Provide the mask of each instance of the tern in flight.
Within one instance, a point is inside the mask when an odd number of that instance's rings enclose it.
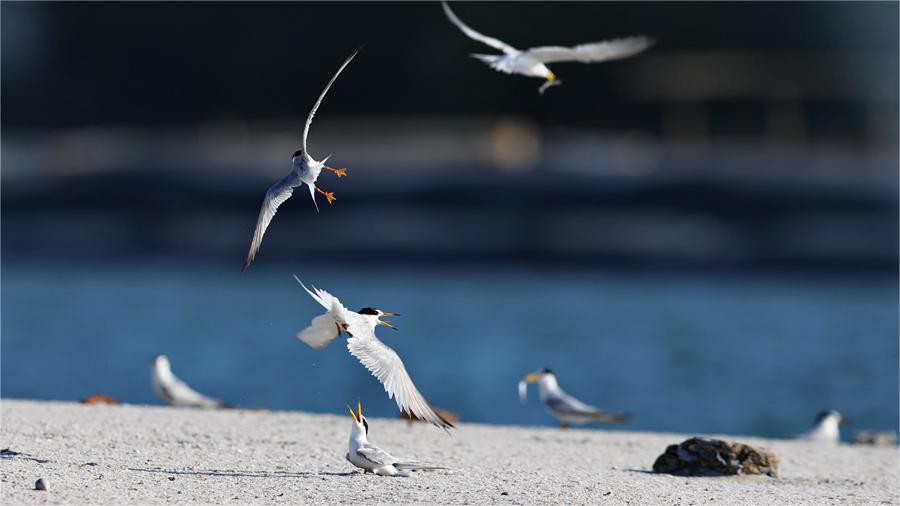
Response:
[[[361,469],[366,473],[370,472],[382,476],[396,476],[407,477],[410,475],[405,471],[428,470],[438,470],[447,468],[422,465],[416,462],[406,462],[393,456],[380,448],[368,442],[369,422],[363,415],[359,401],[356,414],[348,405],[349,411],[353,421],[349,443],[349,451],[346,455],[346,459],[353,465]]]
[[[292,165],[290,173],[280,181],[272,185],[266,192],[252,237],[250,247],[243,263],[242,270],[246,269],[254,259],[259,249],[266,230],[274,217],[279,206],[290,198],[295,188],[305,183],[309,188],[310,194],[317,211],[316,192],[323,194],[330,205],[336,198],[332,192],[327,192],[316,186],[317,178],[323,168],[332,172],[339,178],[347,175],[346,168],[335,169],[324,164],[332,155],[327,156],[320,161],[314,160],[307,150],[307,139],[311,123],[316,112],[330,88],[342,71],[358,53],[358,48],[345,61],[330,80],[313,106],[306,121],[302,135],[302,149],[292,153]]]
[[[582,402],[564,392],[559,386],[554,373],[550,369],[544,368],[529,374],[519,382],[519,392],[520,400],[524,403],[528,383],[537,383],[540,398],[547,412],[560,421],[561,428],[567,428],[569,424],[583,424],[592,422],[607,423],[621,423],[627,421],[630,415],[605,412]]]
[[[401,411],[446,430],[453,428],[452,424],[437,413],[416,388],[403,363],[395,351],[376,338],[375,329],[379,325],[397,329],[381,317],[398,315],[367,307],[355,312],[344,307],[339,299],[325,291],[314,287],[310,291],[295,274],[294,277],[313,299],[326,309],[326,313],[315,317],[307,328],[297,334],[298,339],[315,349],[324,348],[343,332],[348,335],[347,346],[350,353],[355,357],[382,383],[389,398],[394,398]]]
[[[581,44],[573,47],[553,46],[543,46],[523,50],[517,49],[498,39],[481,34],[463,23],[453,12],[445,1],[441,1],[444,11],[449,20],[461,30],[468,37],[503,52],[501,55],[485,54],[472,54],[471,56],[484,62],[496,70],[509,74],[516,74],[547,79],[538,91],[542,94],[549,87],[563,84],[546,65],[548,63],[567,62],[595,63],[626,58],[642,52],[654,43],[653,39],[641,36],[616,39],[606,41]]]

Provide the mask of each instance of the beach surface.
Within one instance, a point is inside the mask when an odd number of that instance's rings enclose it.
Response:
[[[18,454],[0,457],[0,500],[3,504],[48,503],[483,503],[704,504],[900,504],[900,453],[898,449],[809,443],[738,436],[716,436],[777,451],[781,459],[780,476],[683,477],[651,473],[652,463],[668,446],[695,435],[576,429],[565,430],[461,423],[451,436],[432,426],[398,420],[370,419],[370,441],[396,455],[450,469],[415,473],[407,479],[362,475],[345,460],[351,423],[350,416],[239,410],[208,411],[151,406],[123,405],[113,406],[3,399],[0,403],[0,446]],[[38,478],[46,480],[48,491],[34,490]]]

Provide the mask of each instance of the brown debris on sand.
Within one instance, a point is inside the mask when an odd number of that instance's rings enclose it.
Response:
[[[658,457],[653,465],[653,472],[692,476],[738,475],[761,474],[777,477],[779,458],[775,452],[763,449],[757,449],[741,443],[723,441],[716,439],[694,437],[676,445],[669,445],[663,454]]]

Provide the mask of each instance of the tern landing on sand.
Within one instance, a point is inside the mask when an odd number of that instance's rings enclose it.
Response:
[[[348,334],[347,345],[349,350],[384,386],[389,398],[394,398],[400,410],[422,420],[433,424],[446,430],[453,427],[451,423],[440,416],[430,405],[414,385],[401,360],[395,351],[376,338],[375,328],[380,325],[396,329],[393,325],[381,319],[382,316],[398,316],[376,309],[367,307],[355,312],[345,308],[337,298],[325,291],[313,287],[312,291],[306,288],[298,277],[294,277],[307,293],[327,310],[325,314],[315,317],[310,326],[297,334],[299,339],[315,349],[324,348],[343,332]]]
[[[847,422],[840,413],[834,410],[828,410],[820,413],[817,417],[814,425],[808,430],[797,436],[797,439],[820,442],[837,443],[840,441],[840,431],[839,426]]]
[[[527,383],[537,383],[541,400],[547,412],[559,420],[562,428],[566,428],[570,424],[583,424],[592,422],[607,423],[621,423],[627,421],[629,415],[616,413],[604,412],[592,406],[586,404],[565,393],[559,386],[554,373],[550,369],[544,368],[536,372],[527,375],[519,384],[519,391],[520,401],[525,402]]]
[[[158,397],[172,406],[206,408],[229,408],[233,406],[195,391],[173,374],[168,358],[164,355],[158,355],[154,360],[152,367],[152,381],[154,391]]]
[[[266,193],[251,240],[251,244],[242,266],[242,270],[246,269],[254,259],[260,247],[263,237],[279,206],[285,201],[290,198],[294,189],[305,183],[308,187],[317,212],[316,192],[323,194],[330,205],[336,199],[333,193],[324,191],[316,185],[317,178],[323,168],[332,172],[339,177],[346,176],[346,168],[335,169],[324,164],[331,155],[319,161],[312,158],[307,149],[307,139],[310,126],[314,116],[324,97],[339,75],[360,50],[358,49],[347,58],[328,83],[311,110],[306,121],[302,135],[302,149],[295,152],[292,156],[292,165],[291,172],[284,178],[270,187]]]
[[[648,37],[632,37],[582,44],[573,47],[545,46],[522,50],[517,49],[495,38],[484,35],[465,25],[452,11],[446,2],[442,2],[444,11],[451,22],[470,38],[501,51],[503,55],[472,54],[473,57],[481,60],[496,70],[509,74],[517,74],[545,79],[547,80],[538,90],[541,94],[548,88],[562,83],[546,65],[547,63],[568,62],[594,63],[627,58],[643,51],[655,42]]]
[[[376,446],[369,443],[367,437],[370,425],[361,412],[361,405],[358,401],[357,414],[348,405],[348,409],[353,420],[349,442],[349,451],[346,455],[346,459],[353,465],[361,469],[366,473],[371,472],[377,475],[386,476],[410,476],[404,471],[447,469],[440,467],[426,466],[415,462],[403,461]]]

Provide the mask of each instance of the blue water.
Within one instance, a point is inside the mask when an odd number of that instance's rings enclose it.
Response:
[[[379,336],[399,353],[419,388],[433,404],[458,412],[465,421],[543,425],[555,423],[540,407],[532,390],[527,405],[518,403],[515,384],[525,373],[543,366],[554,368],[564,389],[588,402],[636,415],[627,428],[642,430],[789,436],[804,429],[820,409],[840,409],[857,429],[896,429],[898,425],[898,294],[897,279],[889,274],[826,276],[743,273],[673,273],[510,266],[431,266],[335,264],[255,265],[245,274],[231,266],[156,261],[82,265],[4,263],[2,274],[2,397],[75,400],[93,393],[107,393],[125,402],[158,404],[150,389],[149,366],[155,353],[168,354],[175,372],[197,389],[237,404],[338,413],[359,397],[373,416],[394,416],[397,410],[378,384],[347,352],[341,340],[318,352],[295,340],[295,334],[322,310],[291,278],[292,272],[340,297],[352,309],[370,305],[404,315],[392,319],[401,332],[380,328]]]

